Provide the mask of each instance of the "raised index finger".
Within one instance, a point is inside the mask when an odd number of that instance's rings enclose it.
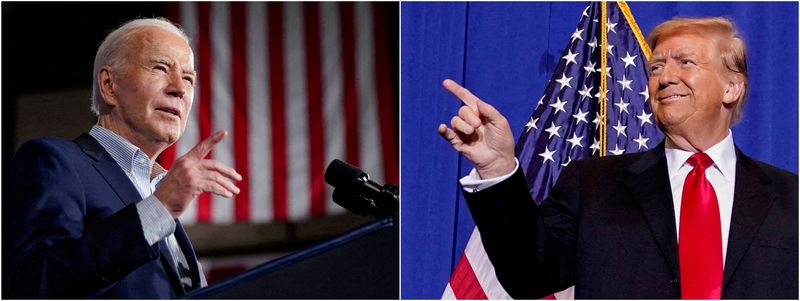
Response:
[[[216,132],[198,144],[186,154],[195,158],[200,159],[204,158],[211,150],[218,143],[227,135],[227,131],[223,130]]]
[[[449,91],[457,97],[466,105],[473,109],[473,111],[478,112],[478,107],[477,103],[481,100],[478,98],[465,88],[452,80],[447,79],[443,82],[443,86]]]

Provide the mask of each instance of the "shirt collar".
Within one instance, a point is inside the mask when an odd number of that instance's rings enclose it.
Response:
[[[127,173],[131,173],[135,162],[135,158],[147,158],[147,156],[137,147],[121,136],[112,131],[98,125],[94,125],[89,132],[112,157],[119,166]],[[148,158],[147,163],[151,172],[151,180],[163,175],[165,171],[158,163],[154,163]]]
[[[731,131],[728,129],[728,136],[704,152],[714,161],[713,165],[721,173],[726,180],[730,180],[735,173],[736,161],[737,159]],[[665,154],[668,162],[669,174],[676,175],[679,169],[683,167],[690,156],[695,153],[676,148],[665,148]]]

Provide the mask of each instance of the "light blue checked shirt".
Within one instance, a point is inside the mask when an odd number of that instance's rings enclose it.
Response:
[[[127,175],[138,191],[143,200],[136,204],[145,238],[151,246],[164,238],[171,254],[182,283],[186,287],[191,285],[191,277],[188,263],[174,235],[176,224],[174,220],[167,210],[153,193],[167,173],[159,164],[155,163],[137,147],[115,133],[98,125],[94,125],[89,132],[111,156]],[[200,271],[201,279],[203,279],[202,271]]]

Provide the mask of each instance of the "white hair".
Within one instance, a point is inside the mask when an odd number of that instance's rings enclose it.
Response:
[[[185,32],[165,18],[145,18],[129,21],[107,35],[99,47],[95,57],[93,71],[93,82],[91,111],[97,116],[105,109],[105,105],[97,80],[98,73],[101,67],[106,66],[113,66],[126,63],[124,55],[129,44],[131,36],[136,33],[149,27],[156,27],[164,29],[179,36],[189,43],[189,39]]]

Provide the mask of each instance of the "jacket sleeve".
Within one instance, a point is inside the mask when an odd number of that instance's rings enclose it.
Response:
[[[146,243],[135,205],[130,205],[97,222],[88,223],[86,217],[90,206],[87,202],[87,189],[93,189],[82,182],[82,174],[90,171],[76,169],[74,154],[70,157],[64,149],[71,147],[67,141],[39,139],[29,142],[22,146],[13,160],[6,183],[8,189],[3,201],[4,218],[3,223],[7,249],[11,251],[8,269],[3,276],[11,278],[3,282],[10,284],[9,298],[84,298],[98,296],[120,279],[138,267],[158,257],[157,250]]]
[[[565,199],[571,197],[569,187],[574,179],[572,169],[568,166],[563,172],[547,200],[539,208],[531,198],[523,172],[519,169],[513,176],[487,189],[474,193],[464,192],[471,213],[480,232],[483,245],[494,267],[499,281],[512,298],[519,299],[538,299],[565,289],[574,284],[575,240],[577,225],[577,204],[570,205]]]

